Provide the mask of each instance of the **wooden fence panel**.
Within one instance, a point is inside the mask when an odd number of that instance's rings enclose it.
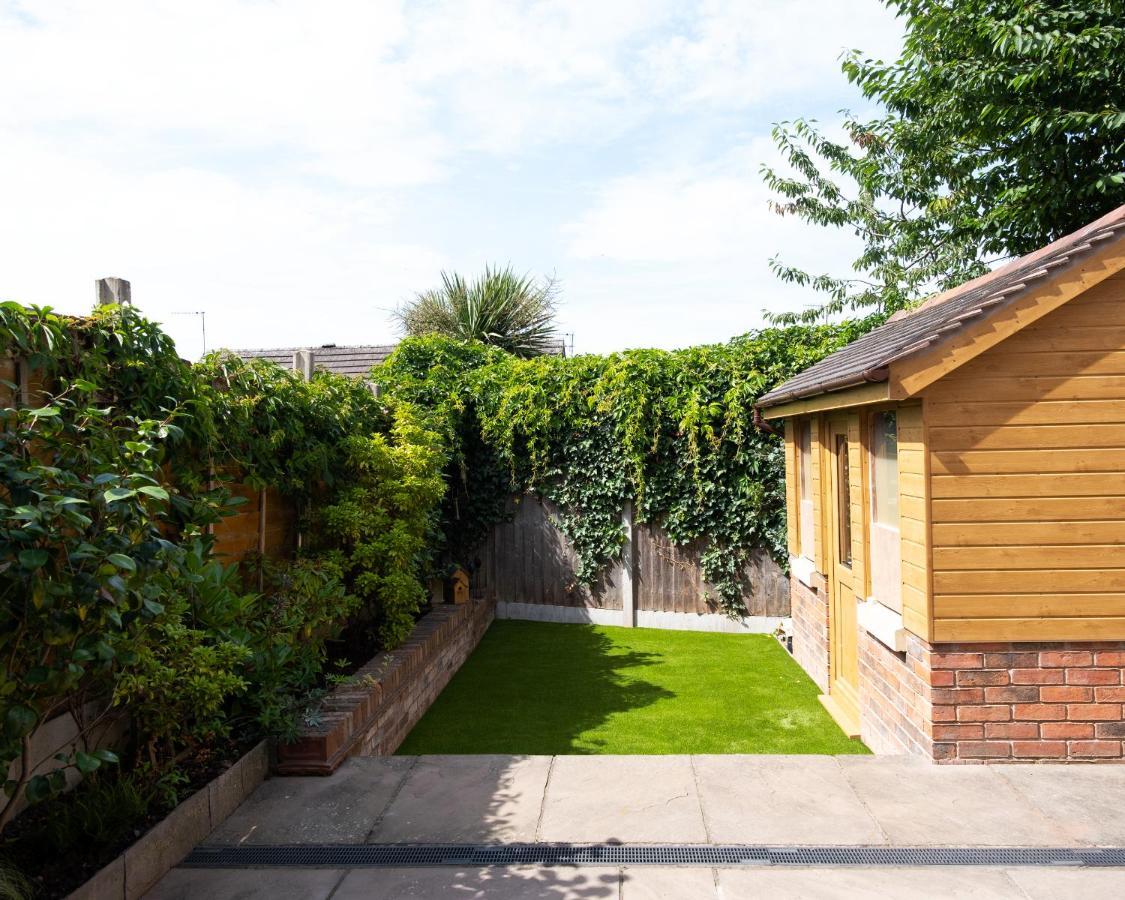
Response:
[[[568,541],[551,520],[556,511],[549,502],[528,496],[514,503],[512,520],[497,526],[480,551],[472,578],[473,593],[512,603],[621,610],[623,563],[614,563],[592,589],[576,583],[577,556]],[[712,587],[703,580],[698,561],[705,542],[701,541],[685,546],[674,546],[661,526],[637,523],[633,531],[634,554],[634,602],[636,611],[707,615],[721,612]],[[756,552],[743,575],[743,598],[750,616],[789,616],[789,580],[765,550]]]
[[[241,483],[228,483],[227,487],[234,496],[245,498],[246,503],[238,507],[234,514],[223,518],[213,526],[216,553],[227,563],[240,562],[249,555],[258,554],[276,559],[289,559],[297,549],[297,509],[293,499],[273,488],[260,491]]]
[[[550,519],[557,512],[552,504],[531,495],[513,501],[511,521],[497,525],[478,553],[476,569],[472,575],[473,593],[478,596],[492,596],[510,601],[538,605],[621,609],[621,564],[614,564],[592,588],[579,584],[575,574],[578,564],[577,555],[563,534]]]

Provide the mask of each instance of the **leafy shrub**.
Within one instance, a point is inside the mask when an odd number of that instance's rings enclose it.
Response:
[[[383,643],[391,647],[401,642],[413,627],[414,615],[427,599],[420,579],[431,561],[430,550],[436,530],[438,504],[446,488],[439,469],[445,457],[440,436],[419,423],[417,414],[408,404],[395,405],[394,422],[390,436],[350,437],[344,443],[350,481],[339,490],[333,502],[315,512],[317,547],[340,566],[351,591],[363,601],[365,613],[377,627]]]
[[[325,679],[326,645],[361,605],[354,584],[388,640],[396,640],[424,597],[420,580],[443,483],[438,439],[377,399],[363,382],[319,372],[308,382],[271,364],[213,356],[197,367],[180,360],[169,337],[130,308],[105,307],[86,319],[60,316],[48,310],[4,302],[0,307],[0,353],[20,357],[32,372],[34,409],[10,407],[0,412],[0,766],[20,761],[4,790],[38,803],[63,789],[67,767],[90,775],[117,755],[87,747],[83,734],[46,772],[34,776],[29,737],[43,722],[66,711],[81,712],[94,700],[99,712],[82,726],[88,732],[119,708],[128,706],[134,732],[132,762],[144,760],[156,774],[170,778],[178,761],[231,732],[243,737],[290,731],[307,692]],[[334,559],[308,560],[265,571],[265,591],[246,592],[238,573],[214,560],[208,528],[235,505],[227,490],[215,484],[217,474],[283,489],[306,508],[315,500],[330,505],[364,485],[379,505],[378,514],[345,538],[308,536]],[[0,811],[0,830],[9,822],[16,806],[9,800]],[[361,568],[385,550],[372,574]]]
[[[236,593],[232,584],[239,576],[234,567],[223,568],[213,564],[204,583],[210,587],[198,592],[197,615],[210,631],[238,644],[247,651],[240,670],[249,689],[239,694],[231,717],[245,725],[250,719],[265,733],[292,737],[308,693],[320,683],[327,659],[327,647],[359,608],[359,599],[346,591],[340,566],[328,559],[299,559],[288,563],[262,559],[258,561],[263,577],[264,591],[252,593]],[[222,584],[224,589],[214,590],[214,584]]]
[[[111,757],[74,751],[54,772],[33,776],[26,748],[35,729],[68,706],[111,693],[121,668],[134,660],[136,647],[156,626],[168,602],[178,596],[185,574],[183,548],[164,537],[169,498],[160,467],[163,445],[179,433],[175,425],[119,415],[89,404],[91,386],[78,383],[43,408],[4,410],[0,442],[0,712],[3,723],[0,766],[20,757],[19,775],[4,785],[9,796],[26,786],[28,799],[39,800],[63,786],[62,767],[75,766],[86,773]],[[1,827],[10,813],[10,803],[0,818]]]

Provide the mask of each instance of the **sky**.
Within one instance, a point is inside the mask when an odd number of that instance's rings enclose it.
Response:
[[[580,353],[722,341],[763,324],[763,310],[798,309],[814,301],[807,291],[779,283],[767,268],[771,255],[818,270],[842,271],[855,254],[854,239],[774,215],[758,168],[778,160],[769,134],[774,122],[801,117],[837,123],[841,107],[863,112],[865,101],[838,70],[840,53],[853,47],[886,60],[898,54],[903,27],[878,0],[561,0],[557,2],[394,0],[0,0],[0,297],[81,314],[92,306],[99,276],[128,278],[136,307],[165,326],[187,359],[203,351],[199,312],[205,312],[208,349],[394,342],[399,336],[390,312],[451,269],[471,275],[491,263],[559,280],[559,326]]]

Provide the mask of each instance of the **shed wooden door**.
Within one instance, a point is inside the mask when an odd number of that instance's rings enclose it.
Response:
[[[851,500],[853,483],[860,473],[852,471],[848,424],[847,418],[833,418],[827,424],[826,443],[829,473],[827,499],[829,535],[830,615],[829,629],[830,647],[829,695],[832,702],[830,708],[837,720],[849,733],[858,734],[859,721],[856,587],[852,556],[852,527]]]

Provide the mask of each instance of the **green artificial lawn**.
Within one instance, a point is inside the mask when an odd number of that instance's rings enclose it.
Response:
[[[496,620],[468,660],[399,749],[398,754],[842,754],[868,753],[863,745],[846,737],[818,702],[818,689],[772,636],[727,634]]]

